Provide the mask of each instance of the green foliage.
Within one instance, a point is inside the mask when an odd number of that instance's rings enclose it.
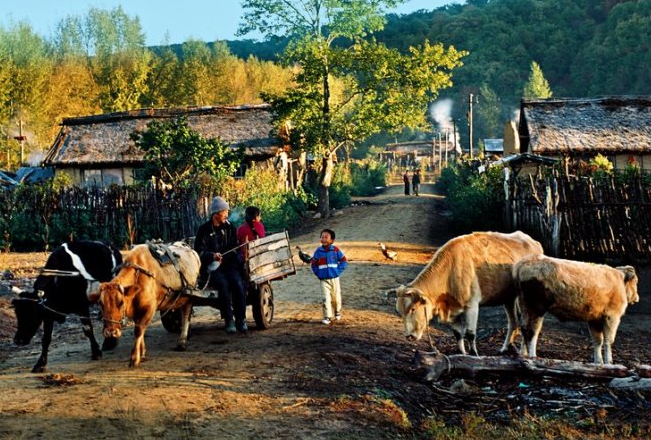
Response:
[[[233,181],[229,184],[235,186],[229,199],[235,204],[237,211],[243,212],[247,206],[257,206],[261,211],[263,223],[268,231],[279,231],[297,224],[306,210],[307,197],[304,191],[300,190],[295,194],[285,189],[284,183],[277,173],[272,169],[253,168],[248,170],[243,180],[239,181]]]
[[[351,172],[345,163],[336,165],[333,181],[329,193],[329,200],[331,208],[340,209],[349,205],[351,201],[352,185],[352,179]]]
[[[145,181],[154,176],[161,182],[174,187],[181,187],[196,183],[202,178],[207,177],[212,181],[217,181],[234,173],[240,165],[243,155],[243,150],[234,150],[217,139],[206,139],[190,127],[185,118],[175,118],[170,120],[154,121],[149,124],[144,132],[136,132],[132,134],[132,138],[138,147],[144,151],[146,160],[144,175]]]
[[[375,159],[365,159],[367,160],[353,162],[350,164],[352,185],[351,191],[351,195],[356,196],[371,196],[377,193],[377,188],[386,186],[386,181],[388,170],[386,165]]]
[[[546,80],[540,67],[535,61],[532,61],[530,75],[528,80],[524,87],[523,94],[524,98],[549,98],[553,95],[547,80]]]
[[[452,214],[454,227],[461,232],[467,232],[481,230],[502,230],[503,194],[501,168],[496,167],[490,168],[484,173],[479,174],[471,171],[469,164],[462,164],[458,166],[451,166],[444,169],[437,183],[437,188],[447,194],[447,202]]]

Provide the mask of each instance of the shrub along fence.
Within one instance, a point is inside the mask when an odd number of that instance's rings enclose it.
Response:
[[[651,264],[651,187],[642,178],[620,179],[611,177],[595,180],[591,178],[571,176],[553,176],[541,180],[527,179],[515,179],[510,182],[504,217],[508,229],[520,229],[541,240],[546,251],[552,255],[579,260],[617,264]]]
[[[196,189],[179,189],[165,192],[145,187],[73,188],[56,192],[45,186],[23,186],[13,189],[0,189],[0,242],[4,250],[41,250],[51,248],[73,236],[108,241],[120,246],[127,246],[150,239],[161,239],[165,241],[173,241],[194,235],[200,223],[206,219],[208,206],[213,194],[203,193]]]

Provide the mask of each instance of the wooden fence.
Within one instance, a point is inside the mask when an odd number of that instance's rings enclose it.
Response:
[[[508,228],[524,230],[541,241],[547,253],[565,258],[614,264],[651,264],[651,187],[640,178],[624,182],[611,178],[597,181],[583,177],[556,176],[536,181],[532,178],[514,180],[510,182],[505,208],[505,217]]]
[[[127,246],[150,239],[161,239],[165,241],[173,241],[194,235],[198,227],[207,217],[207,212],[212,195],[195,190],[179,190],[163,192],[148,188],[122,187],[115,186],[108,188],[74,188],[56,193],[40,187],[26,187],[20,190],[0,190],[0,224],[2,236],[0,240],[4,249],[31,250],[42,250],[58,244],[72,236],[109,241],[119,246]]]

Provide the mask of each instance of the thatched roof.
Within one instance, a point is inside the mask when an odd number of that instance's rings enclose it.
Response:
[[[244,146],[246,157],[273,157],[281,144],[274,134],[271,118],[271,107],[266,104],[258,105],[231,107],[204,107],[165,109],[145,109],[91,116],[63,119],[61,131],[46,156],[42,164],[59,166],[90,165],[142,164],[143,160],[143,153],[129,137],[136,130],[143,131],[152,120],[185,116],[190,126],[207,138],[219,138],[234,148]]]
[[[630,96],[621,96],[586,99],[562,99],[522,100],[519,131],[521,144],[521,151],[537,154],[557,155],[562,154],[578,154],[651,153],[651,96],[634,97]]]

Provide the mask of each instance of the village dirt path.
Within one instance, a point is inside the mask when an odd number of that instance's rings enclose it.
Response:
[[[325,226],[337,231],[337,244],[345,251],[351,263],[342,278],[343,320],[327,327],[321,323],[321,291],[309,268],[295,258],[298,274],[274,283],[276,312],[271,329],[264,331],[251,330],[248,335],[227,336],[217,311],[207,307],[196,308],[188,352],[175,352],[176,336],[165,332],[157,317],[146,333],[147,359],[137,370],[126,367],[133,341],[131,328],[126,329],[119,346],[100,361],[91,361],[89,346],[75,318],[57,328],[50,351],[48,375],[29,373],[40,352],[40,332],[27,348],[15,348],[6,333],[0,335],[0,439],[33,439],[37,438],[96,439],[314,439],[347,438],[370,439],[411,437],[405,426],[417,426],[427,416],[455,411],[417,373],[410,361],[416,348],[427,349],[427,342],[409,343],[403,336],[401,322],[384,296],[384,290],[412,280],[440,246],[451,237],[442,197],[433,194],[433,186],[424,184],[421,197],[404,197],[401,186],[392,186],[379,196],[358,200],[358,204],[345,209],[326,222],[313,222],[301,232],[291,236],[292,245],[299,245],[308,253],[317,248],[319,231]],[[539,347],[540,354],[585,361],[592,355],[586,330],[578,327],[561,327],[557,333],[543,333]],[[503,339],[504,313],[498,309],[481,315],[479,352],[493,355]],[[633,361],[645,352],[634,351],[636,345],[625,333],[615,348],[616,360]],[[438,327],[432,331],[438,346],[446,352],[453,352],[454,341],[447,330]],[[378,248],[379,240],[400,254],[396,263],[385,259]],[[6,298],[0,298],[0,321],[7,323],[12,319]],[[630,333],[649,341],[649,330],[633,327]],[[580,344],[567,344],[568,332],[580,337]],[[508,419],[511,409],[508,401],[503,409]],[[33,266],[43,265],[35,258]]]

